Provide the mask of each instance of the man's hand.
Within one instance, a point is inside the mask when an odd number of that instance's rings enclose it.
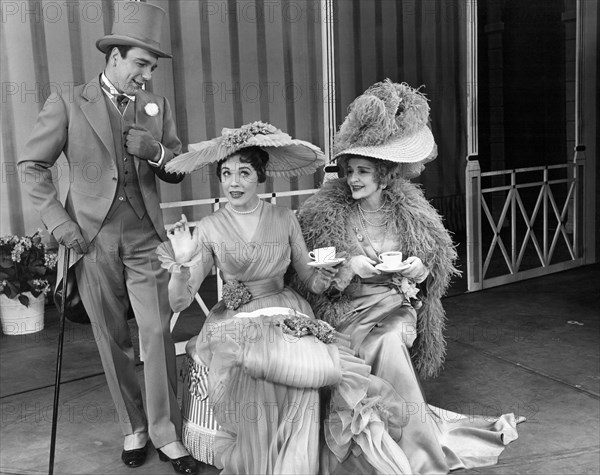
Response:
[[[73,221],[68,221],[56,227],[52,232],[53,235],[59,244],[65,245],[66,247],[71,249],[78,254],[85,254],[88,250],[88,245],[85,241],[81,233],[79,226]]]
[[[128,131],[125,138],[126,140],[125,147],[130,154],[143,160],[155,162],[160,158],[160,146],[157,140],[153,137],[149,131],[140,125],[134,124]]]

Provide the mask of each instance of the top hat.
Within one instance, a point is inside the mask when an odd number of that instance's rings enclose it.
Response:
[[[166,15],[165,11],[161,8],[152,4],[135,1],[117,1],[115,5],[112,33],[97,40],[96,45],[101,52],[106,53],[112,46],[125,45],[142,48],[160,57],[171,59],[172,55],[161,50],[160,43],[163,22]]]

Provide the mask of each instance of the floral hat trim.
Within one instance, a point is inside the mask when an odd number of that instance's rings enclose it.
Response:
[[[276,177],[290,177],[311,174],[317,171],[319,167],[325,164],[325,157],[320,148],[308,142],[293,138],[270,124],[257,121],[235,129],[223,128],[221,136],[210,140],[188,145],[189,152],[180,155],[169,162],[165,167],[166,171],[180,173],[189,173],[226,158],[244,148],[254,146],[259,147],[269,154],[269,159],[266,169],[266,175]]]
[[[235,148],[241,145],[242,147],[248,141],[259,134],[264,135],[277,134],[281,134],[282,132],[270,124],[257,121],[243,126],[237,129],[223,128],[222,131],[222,142],[228,147]],[[285,135],[291,139],[290,135],[284,134]]]

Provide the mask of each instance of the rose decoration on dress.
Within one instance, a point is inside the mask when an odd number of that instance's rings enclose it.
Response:
[[[333,343],[336,339],[336,333],[334,328],[325,321],[312,319],[305,317],[296,316],[286,318],[280,323],[283,333],[291,335],[298,338],[305,336],[312,335],[324,343],[328,344]]]
[[[400,282],[400,288],[407,299],[413,299],[417,297],[419,290],[415,282],[403,276]]]
[[[222,298],[227,308],[231,310],[237,310],[241,306],[251,301],[252,295],[244,284],[236,280],[232,280],[225,283],[222,290]]]
[[[144,110],[148,116],[152,117],[156,116],[159,112],[159,108],[157,104],[155,103],[149,103],[144,106]]]
[[[397,276],[395,275],[392,279],[391,283],[394,288],[400,293],[404,295],[405,299],[409,300],[414,309],[417,310],[421,308],[422,304],[420,293],[420,289],[414,281],[404,276]]]

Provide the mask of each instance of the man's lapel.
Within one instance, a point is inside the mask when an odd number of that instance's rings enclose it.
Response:
[[[106,107],[104,98],[104,94],[97,78],[86,84],[82,91],[83,100],[81,107],[82,112],[95,132],[101,140],[112,160],[112,163],[115,163],[116,159],[110,121]]]

